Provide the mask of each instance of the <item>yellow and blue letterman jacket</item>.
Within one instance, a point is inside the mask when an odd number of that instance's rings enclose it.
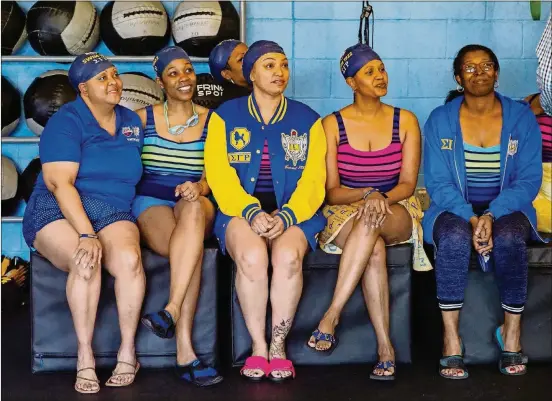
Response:
[[[268,124],[264,123],[253,94],[225,102],[212,115],[208,125],[208,132],[205,147],[205,161],[206,177],[221,212],[228,216],[235,217],[240,216],[251,222],[256,215],[262,211],[259,200],[252,196],[258,178],[265,139],[268,144],[275,195],[279,210],[278,214],[287,228],[292,225],[301,223],[310,219],[322,205],[325,195],[326,168],[325,164],[326,142],[320,116],[308,106],[282,96],[280,103]]]

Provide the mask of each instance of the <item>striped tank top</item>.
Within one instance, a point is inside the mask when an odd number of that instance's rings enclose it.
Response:
[[[387,192],[394,188],[398,183],[402,165],[402,145],[399,134],[400,118],[400,108],[394,108],[392,135],[391,143],[386,147],[380,150],[372,151],[362,151],[352,148],[349,143],[342,116],[340,112],[334,112],[339,128],[339,143],[337,151],[338,171],[340,179],[341,185],[352,188],[358,188],[373,187],[383,192]]]
[[[270,157],[267,140],[265,139],[258,178],[253,196],[257,198],[261,203],[261,207],[265,212],[270,213],[277,209],[277,204],[274,189],[271,168]]]
[[[137,187],[137,195],[149,196],[169,200],[175,200],[174,191],[176,186],[187,181],[196,182],[200,180],[204,169],[204,148],[208,124],[212,111],[208,112],[203,131],[199,139],[183,143],[179,143],[159,136],[155,128],[155,123],[152,105],[146,108],[147,119],[144,131],[144,143],[141,156],[144,169],[142,178]]]
[[[476,214],[481,214],[489,208],[489,203],[497,197],[500,191],[500,145],[486,148],[471,145],[464,142],[464,151],[467,179],[467,192],[468,202],[470,202]]]
[[[552,162],[552,116],[541,114],[536,117],[541,131],[542,137],[542,163],[548,163]]]
[[[267,140],[265,139],[260,167],[260,170],[255,189],[256,192],[274,192],[273,182],[272,179],[270,159]]]

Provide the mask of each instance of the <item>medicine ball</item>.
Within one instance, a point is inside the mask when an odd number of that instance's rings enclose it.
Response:
[[[19,185],[19,193],[22,199],[28,202],[34,188],[37,179],[42,169],[40,159],[41,158],[37,157],[31,161],[20,176]]]
[[[9,157],[2,155],[1,162],[1,186],[2,216],[9,216],[14,214],[17,208],[17,205],[20,198],[18,192],[19,174],[13,161]]]
[[[162,102],[164,99],[164,95],[162,90],[156,82],[145,74],[138,72],[121,73],[120,77],[123,83],[123,88],[121,100],[119,104],[132,110],[136,110],[144,107]]]
[[[37,1],[29,10],[27,14],[27,31],[32,48],[41,55],[78,55],[94,50],[99,40],[99,17],[94,5],[89,1],[82,1]]]
[[[211,109],[216,109],[224,100],[224,87],[213,78],[211,74],[207,73],[197,74],[196,89],[192,101],[201,106]]]
[[[172,22],[172,32],[175,43],[186,51],[190,56],[203,57],[208,57],[212,49],[220,42],[227,39],[239,39],[239,16],[231,1],[207,2],[190,2],[186,1],[180,3],[177,7],[174,14]]]
[[[15,129],[19,123],[21,112],[21,96],[18,90],[13,86],[9,80],[2,76],[1,79],[1,128],[2,126],[1,135],[4,136],[9,136]]]
[[[63,70],[51,70],[42,74],[33,81],[25,93],[23,99],[26,122],[31,131],[37,135],[41,134],[49,118],[64,104],[76,99],[77,93],[74,88],[70,84],[67,71]]]
[[[24,12],[15,1],[2,1],[1,4],[1,55],[10,55],[17,52],[27,38],[27,32],[25,28],[26,21],[26,17]]]
[[[112,52],[117,55],[152,55],[167,45],[170,38],[170,24],[168,15],[161,1],[128,2],[124,1],[111,1],[102,9],[100,20],[100,26],[101,38]]]

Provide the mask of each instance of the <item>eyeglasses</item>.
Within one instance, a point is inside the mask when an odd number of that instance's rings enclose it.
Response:
[[[476,64],[472,63],[468,63],[463,65],[462,68],[466,73],[474,73],[476,70],[478,66],[482,71],[487,72],[494,70],[495,64],[494,62],[481,62],[483,63]]]

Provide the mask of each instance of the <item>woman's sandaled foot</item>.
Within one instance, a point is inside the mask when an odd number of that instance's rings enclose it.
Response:
[[[117,365],[113,371],[111,376],[106,383],[106,386],[115,387],[120,387],[127,386],[133,383],[140,366],[141,365],[137,362],[134,364],[122,361],[117,361]]]
[[[244,378],[251,381],[256,382],[263,380],[267,376],[269,369],[269,363],[266,357],[258,355],[252,355],[246,359],[244,366],[241,368],[240,373]]]
[[[468,372],[465,366],[463,357],[465,352],[464,346],[462,340],[456,333],[450,334],[445,333],[443,344],[443,356],[440,360],[439,365],[439,373],[441,377],[449,379],[464,379],[468,378]]]
[[[205,365],[198,359],[197,359],[185,365],[176,365],[176,374],[181,379],[189,382],[199,387],[207,387],[221,382],[223,378],[215,368]]]
[[[156,335],[161,338],[168,339],[173,338],[175,333],[176,327],[175,322],[171,314],[167,310],[163,309],[163,310],[157,312],[151,313],[144,315],[141,319],[142,324],[145,326]]]
[[[281,345],[271,342],[269,350],[270,367],[267,376],[271,381],[279,383],[292,378],[295,378],[295,370],[293,365],[291,361],[287,359],[285,353],[283,344]]]
[[[94,367],[86,367],[78,370],[76,376],[76,380],[74,388],[78,392],[84,394],[93,394],[99,392],[100,388],[99,380],[97,378]]]
[[[470,376],[464,362],[464,352],[465,354],[464,346],[460,338],[456,339],[454,338],[449,341],[445,340],[445,344],[443,352],[444,356],[440,359],[439,368],[439,373],[441,377],[455,380],[466,379]]]
[[[450,355],[452,356],[447,356],[440,359],[439,373],[441,377],[448,379],[458,380],[462,379],[466,379],[470,376],[464,362],[462,355]]]
[[[279,383],[295,378],[295,370],[292,361],[284,358],[276,357],[271,357],[269,370],[267,376],[272,382]]]
[[[394,350],[390,343],[389,344],[379,347],[378,352],[378,362],[374,366],[370,375],[370,379],[376,380],[389,381],[395,379],[395,371],[396,371]]]
[[[526,374],[527,370],[528,357],[522,353],[521,349],[515,352],[505,350],[505,342],[503,338],[503,326],[499,326],[495,331],[494,336],[495,340],[501,351],[501,354],[499,360],[499,369],[502,374],[510,376],[518,376]]]
[[[338,345],[336,343],[331,341],[331,338],[335,339],[335,329],[338,323],[338,319],[326,316],[324,316],[322,320],[321,320],[317,329],[309,339],[307,346],[313,349],[313,350],[327,352],[331,349]],[[330,335],[333,337],[329,337],[325,340],[316,338],[316,331],[326,336]]]
[[[395,364],[394,360],[385,360],[383,361],[379,361],[374,367],[370,375],[370,379],[376,380],[387,381],[395,380]]]
[[[337,346],[339,342],[338,338],[331,334],[322,332],[317,328],[312,334],[310,338],[307,343],[307,347],[315,352],[326,355],[330,355],[334,351]],[[329,348],[326,347],[325,343],[331,343]],[[319,347],[317,346],[321,343],[324,343]],[[312,341],[314,338],[314,344]]]

